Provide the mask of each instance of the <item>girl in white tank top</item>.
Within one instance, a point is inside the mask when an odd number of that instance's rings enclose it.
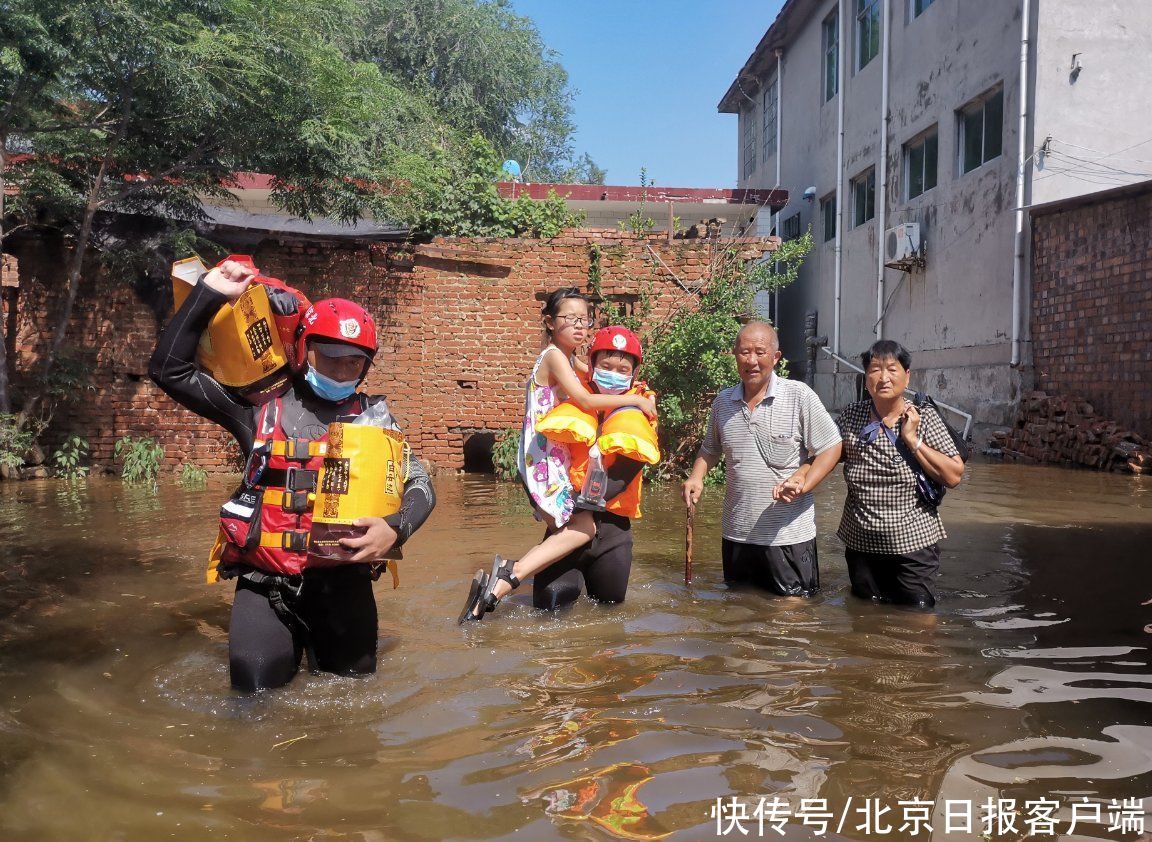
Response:
[[[535,430],[536,422],[561,401],[570,398],[588,412],[608,411],[625,406],[636,406],[655,418],[655,404],[640,395],[609,395],[590,392],[577,376],[577,366],[586,373],[586,367],[575,360],[575,351],[585,343],[590,324],[588,302],[576,288],[555,290],[543,305],[542,315],[549,342],[537,358],[526,386],[525,410],[518,456],[519,475],[531,498],[537,518],[549,526],[549,535],[516,562],[496,556],[491,573],[478,571],[471,584],[469,598],[458,621],[479,620],[525,579],[592,541],[597,527],[591,511],[573,509],[576,493],[569,478],[570,455],[566,446],[549,441]]]

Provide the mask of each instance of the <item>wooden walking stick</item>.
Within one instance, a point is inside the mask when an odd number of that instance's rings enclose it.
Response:
[[[693,541],[694,517],[695,506],[688,505],[686,515],[685,550],[685,559],[684,578],[686,587],[692,584]]]

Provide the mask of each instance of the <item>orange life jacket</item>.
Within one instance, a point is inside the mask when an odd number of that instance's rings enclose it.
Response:
[[[601,450],[603,467],[608,471],[618,458],[628,458],[654,465],[660,458],[656,439],[655,424],[638,409],[629,408],[603,413],[586,413],[569,400],[561,403],[537,424],[538,431],[565,443],[569,449],[571,460],[569,476],[575,490],[582,490],[587,477],[590,446],[595,441]],[[638,474],[624,490],[608,502],[606,511],[636,520],[642,516],[640,507],[643,482],[642,472]],[[655,399],[655,394],[642,382],[637,382],[626,394],[642,395]],[[589,430],[597,431],[591,437],[585,434]],[[556,435],[550,428],[563,430]]]

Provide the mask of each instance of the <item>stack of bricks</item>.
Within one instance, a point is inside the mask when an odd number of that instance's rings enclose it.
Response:
[[[380,349],[367,381],[369,393],[386,394],[418,457],[440,470],[462,470],[466,445],[474,434],[492,435],[520,425],[525,381],[542,339],[540,312],[542,299],[555,288],[569,286],[589,292],[591,263],[599,260],[603,298],[627,305],[646,292],[653,302],[652,325],[695,303],[700,281],[708,277],[719,254],[735,247],[742,259],[755,260],[775,246],[776,240],[668,241],[665,235],[638,236],[613,230],[579,230],[551,239],[438,239],[423,245],[289,239],[264,241],[251,252],[260,271],[302,289],[312,300],[338,295],[362,303],[377,319]],[[120,278],[85,278],[65,345],[80,351],[93,386],[59,412],[48,447],[74,432],[90,440],[94,464],[111,466],[115,441],[124,435],[154,437],[166,449],[165,467],[174,470],[189,463],[215,473],[236,471],[238,454],[229,436],[212,424],[177,406],[147,379],[148,361],[161,324]],[[64,261],[60,249],[26,243],[20,256],[22,280],[17,370],[31,372],[50,334],[64,276]]]
[[[1025,397],[1013,430],[995,432],[989,441],[992,452],[999,450],[1005,458],[1027,463],[1065,463],[1105,470],[1119,470],[1142,474],[1152,473],[1152,449],[1141,436],[1117,423],[1099,416],[1090,404],[1080,399],[1064,396],[1049,396],[1046,392],[1036,391]]]

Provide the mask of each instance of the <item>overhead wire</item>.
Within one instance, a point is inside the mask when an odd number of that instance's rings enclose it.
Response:
[[[1152,138],[1137,142],[1114,152],[1105,152],[1070,142],[1053,136],[1050,140],[1085,151],[1094,153],[1100,155],[1103,159],[1112,158],[1117,158],[1143,164],[1152,164],[1152,160],[1148,160],[1133,158],[1120,158],[1121,153],[1129,150],[1152,142]]]
[[[1124,176],[1135,176],[1152,178],[1152,173],[1140,172],[1113,167],[1094,161],[1056,150],[1049,150],[1047,155],[1073,162],[1089,165],[1085,169],[1091,168],[1091,171],[1099,172],[1103,174],[1114,174]]]

